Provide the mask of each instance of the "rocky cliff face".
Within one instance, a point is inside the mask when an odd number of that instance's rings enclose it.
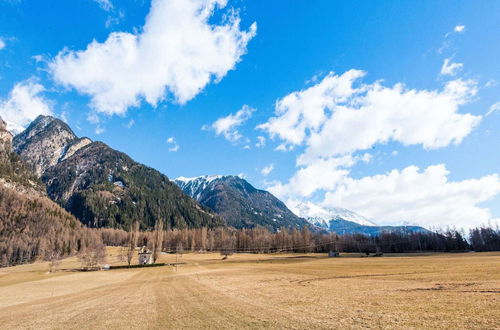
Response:
[[[8,131],[6,127],[6,123],[0,118],[0,157],[4,158],[11,152],[12,148],[12,134]]]
[[[79,139],[66,124],[52,117],[40,116],[22,133],[14,138],[14,146],[19,155],[39,173],[50,197],[73,214],[85,224],[94,227],[114,227],[128,229],[131,223],[136,220],[140,221],[142,229],[152,228],[157,220],[162,219],[169,226],[179,228],[207,226],[212,227],[224,224],[220,217],[216,216],[184,193],[164,175],[153,169],[136,162],[126,155],[113,149],[101,142],[93,142],[87,138]]]
[[[12,151],[12,134],[7,130],[5,122],[0,117],[0,186],[28,195],[45,196],[45,187],[34,173],[30,171],[27,165],[21,160],[19,156]]]
[[[301,228],[308,225],[307,221],[297,216],[288,209],[285,204],[270,193],[266,191],[257,189],[245,180],[236,176],[203,176],[194,178],[177,178],[174,182],[182,188],[184,192],[197,200],[203,205],[208,207],[213,210],[227,221],[228,225],[238,228],[253,227],[259,225],[275,231],[282,227],[291,228]]]
[[[91,139],[85,138],[79,139],[73,132],[68,125],[61,121],[49,116],[38,116],[30,125],[27,129],[15,137],[13,141],[14,151],[21,156],[34,171],[37,175],[41,176],[45,170],[70,156],[79,149],[90,143]]]

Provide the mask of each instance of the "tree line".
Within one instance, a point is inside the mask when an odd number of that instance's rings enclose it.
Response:
[[[22,198],[15,192],[0,187],[0,267],[31,262],[37,260],[50,260],[55,267],[61,258],[78,254],[84,268],[92,269],[103,263],[106,257],[105,246],[122,246],[126,252],[125,259],[130,266],[137,247],[147,246],[153,253],[153,258],[155,262],[161,252],[182,253],[186,251],[195,252],[219,252],[226,256],[236,253],[277,253],[284,252],[303,253],[354,252],[366,254],[375,253],[442,252],[477,251],[500,251],[500,228],[480,227],[471,229],[467,236],[463,231],[452,229],[441,231],[417,232],[387,232],[377,236],[367,236],[359,234],[339,235],[332,233],[310,231],[308,227],[290,229],[282,228],[274,233],[263,227],[236,229],[229,227],[182,229],[165,229],[164,221],[158,221],[152,231],[140,231],[139,222],[134,222],[128,231],[109,228],[87,228],[72,216],[45,197]]]
[[[471,229],[467,236],[462,230],[450,229],[430,232],[387,232],[377,236],[367,236],[358,234],[338,235],[334,233],[314,232],[307,227],[291,229],[283,228],[275,233],[261,227],[239,229],[220,227],[211,229],[207,228],[162,230],[156,226],[155,230],[139,232],[136,227],[135,241],[137,246],[145,246],[154,251],[178,252],[178,250],[196,252],[220,252],[226,255],[234,253],[272,253],[287,252],[308,253],[313,252],[326,253],[330,251],[343,252],[378,253],[398,253],[427,251],[444,252],[475,251],[500,251],[500,228],[482,227]],[[115,246],[129,246],[131,233],[120,229],[103,228],[94,230],[99,232],[104,244]]]

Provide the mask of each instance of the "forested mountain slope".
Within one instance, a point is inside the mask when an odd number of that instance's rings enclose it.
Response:
[[[48,198],[45,192],[45,188],[34,173],[22,161],[19,156],[11,151],[11,135],[6,129],[5,124],[0,118],[0,266],[5,266],[33,261],[37,258],[46,259],[57,258],[75,253],[90,245],[98,244],[100,240],[94,233],[83,227],[79,221]]]
[[[228,225],[238,228],[247,228],[259,225],[274,231],[282,227],[291,228],[301,228],[304,226],[309,226],[308,222],[297,216],[288,209],[285,204],[270,193],[266,191],[257,189],[245,180],[237,176],[200,176],[202,177],[188,178],[181,177],[174,180],[175,183],[181,187],[184,192],[194,198],[203,205],[208,207],[214,211],[227,221]]]
[[[45,183],[49,196],[89,227],[110,227],[128,229],[133,221],[139,221],[142,229],[151,229],[158,220],[163,219],[167,228],[192,228],[204,226],[213,227],[225,224],[223,220],[210,212],[184,193],[164,175],[153,169],[138,163],[125,154],[115,150],[101,142],[93,142],[87,138],[79,139],[64,122],[49,116],[39,116],[25,131],[14,138],[15,151],[29,164],[41,174],[41,180]]]

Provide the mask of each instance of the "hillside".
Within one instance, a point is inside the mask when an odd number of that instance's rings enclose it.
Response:
[[[125,154],[115,150],[101,142],[93,142],[88,138],[79,139],[66,124],[55,118],[47,116],[39,116],[24,132],[14,138],[15,151],[41,175],[41,180],[45,183],[49,196],[89,227],[111,227],[128,229],[133,221],[138,220],[142,229],[152,228],[158,219],[164,219],[167,227],[176,228],[198,227],[203,226],[211,227],[222,225],[223,221],[185,194],[164,175],[153,169],[138,163]]]
[[[46,197],[45,188],[34,173],[30,171],[27,165],[23,163],[19,157],[11,151],[11,143],[12,137],[5,127],[5,123],[0,118],[0,266],[4,266],[32,261],[38,258],[47,259],[73,254],[89,245],[93,244],[100,239],[95,237],[70,214]]]
[[[298,217],[287,208],[285,204],[270,193],[266,191],[257,189],[250,184],[245,180],[237,176],[203,176],[194,178],[187,178],[181,177],[173,180],[185,193],[194,198],[203,205],[211,209],[227,221],[227,224],[236,228],[246,228],[258,225],[274,230],[284,227],[291,228],[300,228],[306,225],[310,225],[305,220]]]

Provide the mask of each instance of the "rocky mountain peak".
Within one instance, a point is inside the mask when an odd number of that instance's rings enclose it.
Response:
[[[205,206],[211,209],[227,221],[228,225],[238,228],[261,226],[266,227],[272,230],[278,230],[283,227],[292,228],[299,228],[308,224],[305,220],[298,217],[289,210],[284,203],[279,200],[270,193],[266,191],[257,189],[244,179],[238,176],[226,175],[207,175],[203,176],[191,178],[180,177],[173,181],[187,194]]]
[[[13,142],[13,148],[28,164],[35,172],[40,177],[48,168],[57,164],[57,163],[73,154],[79,149],[92,142],[89,138],[78,138],[67,124],[60,120],[51,116],[46,116],[40,115],[31,123],[25,131],[14,137]]]

